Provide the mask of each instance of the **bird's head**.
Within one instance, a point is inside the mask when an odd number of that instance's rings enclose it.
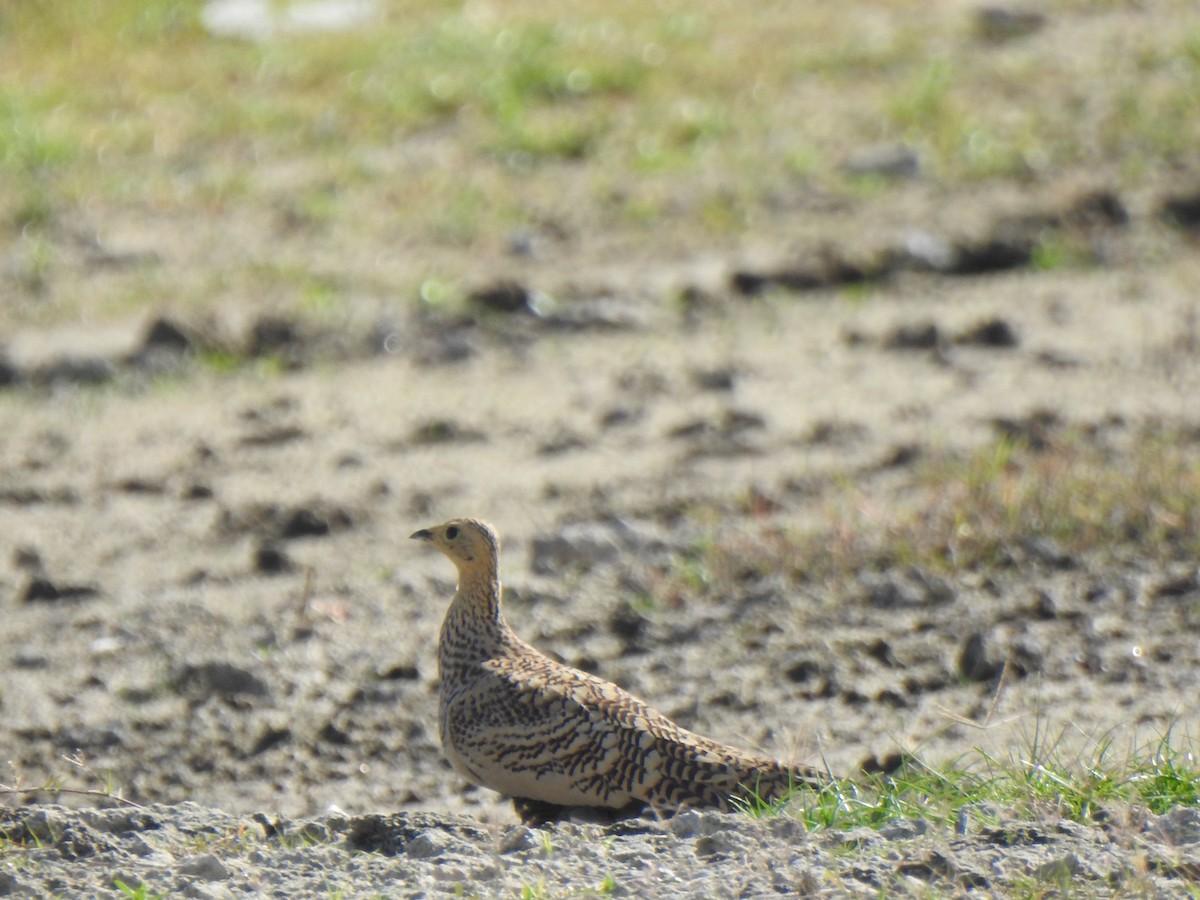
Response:
[[[466,580],[472,576],[495,577],[498,566],[499,546],[497,535],[493,528],[481,520],[470,518],[456,518],[439,525],[419,530],[411,535],[412,539],[426,541],[447,556],[456,566],[461,580]]]

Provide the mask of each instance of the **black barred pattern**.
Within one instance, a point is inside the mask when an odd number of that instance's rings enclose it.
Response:
[[[730,808],[731,798],[755,796],[767,800],[779,798],[799,785],[819,783],[816,771],[752,755],[686,731],[619,687],[549,659],[516,636],[504,621],[500,611],[498,540],[490,526],[476,519],[457,519],[413,535],[430,541],[456,564],[460,583],[442,626],[439,647],[441,740],[453,767],[470,780],[524,801],[531,820],[543,817],[545,808],[590,806],[617,809],[647,804],[666,812],[686,807]]]

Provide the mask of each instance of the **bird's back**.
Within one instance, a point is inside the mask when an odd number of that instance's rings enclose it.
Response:
[[[774,800],[814,778],[814,772],[729,747],[685,730],[618,686],[554,661],[519,640],[507,653],[470,664],[469,671],[446,673],[454,687],[444,695],[442,720],[444,748],[458,769],[479,783],[508,795],[565,807],[590,806],[617,809],[640,803],[667,810],[689,807],[730,808],[733,798]]]

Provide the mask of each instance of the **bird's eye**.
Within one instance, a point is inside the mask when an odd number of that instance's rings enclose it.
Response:
[[[451,526],[446,529],[446,537],[451,540],[453,540],[458,537],[459,532],[459,528],[456,526]]]

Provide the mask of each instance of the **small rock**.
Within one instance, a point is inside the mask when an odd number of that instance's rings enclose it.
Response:
[[[285,540],[303,537],[319,537],[327,535],[331,531],[329,522],[315,511],[307,508],[300,508],[293,511],[282,524],[280,532],[280,537]]]
[[[457,887],[471,883],[471,875],[466,865],[442,864],[434,866],[431,874],[435,880],[449,883]]]
[[[354,521],[346,511],[337,506],[321,509],[308,506],[301,506],[289,512],[280,525],[280,540],[290,540],[297,538],[323,538],[327,534],[353,526]]]
[[[609,619],[609,631],[627,644],[636,642],[644,631],[647,621],[645,617],[631,606],[628,602],[620,603]]]
[[[843,171],[851,175],[862,176],[879,176],[887,178],[917,178],[921,173],[921,160],[919,154],[911,148],[903,144],[887,143],[861,148],[851,153],[841,167]]]
[[[339,746],[349,746],[352,742],[352,738],[348,733],[339,727],[334,722],[330,721],[317,733],[320,740],[329,744]]]
[[[178,867],[178,871],[182,874],[196,877],[208,882],[224,880],[229,877],[229,870],[214,854],[204,854],[181,862]]]
[[[878,846],[882,840],[876,830],[867,826],[859,826],[843,831],[829,831],[820,835],[821,844],[840,850],[855,851]]]
[[[883,609],[899,609],[943,605],[952,602],[957,594],[947,581],[914,566],[902,574],[890,573],[883,575],[864,575],[862,580],[866,589],[866,602],[873,607]]]
[[[976,31],[982,39],[992,42],[1001,42],[1026,37],[1037,32],[1045,26],[1047,19],[1043,13],[1028,9],[1016,9],[1004,6],[989,5],[979,8],[976,17]]]
[[[485,440],[486,436],[479,430],[464,426],[452,419],[433,419],[420,424],[411,432],[409,440],[412,444],[421,445],[447,444],[454,443],[470,443]]]
[[[252,324],[246,343],[246,354],[251,357],[259,357],[272,354],[276,354],[295,349],[301,339],[298,327],[291,320],[278,316],[267,315],[259,318]]]
[[[46,656],[42,654],[34,652],[28,649],[23,648],[17,650],[12,659],[12,664],[15,669],[36,670],[49,668],[50,664],[50,659]]]
[[[545,329],[561,331],[623,331],[636,330],[645,326],[646,308],[630,299],[606,296],[573,299],[570,303],[556,304],[553,299],[543,294],[535,293],[530,300],[531,307]]]
[[[737,843],[725,832],[716,832],[698,837],[695,842],[695,854],[700,857],[721,857],[726,856],[737,849]]]
[[[921,446],[914,444],[901,444],[893,447],[876,466],[881,469],[901,468],[909,465],[921,458],[923,452]]]
[[[983,240],[976,243],[964,243],[956,246],[954,264],[947,270],[947,274],[966,276],[973,276],[1011,270],[1028,266],[1031,261],[1035,243],[1033,239],[1026,237],[998,237]]]
[[[162,318],[157,318],[149,326],[142,341],[142,351],[152,348],[158,350],[166,349],[178,352],[184,352],[191,348],[192,342],[186,333],[177,325],[168,319]]]
[[[1052,446],[1053,440],[1063,428],[1063,422],[1058,413],[1047,409],[1040,409],[1020,418],[997,417],[990,423],[1000,438],[1019,441],[1033,451],[1043,451]]]
[[[176,881],[175,892],[170,893],[172,897],[177,895],[184,900],[235,900],[235,896],[226,884],[218,883],[206,883],[182,877]]]
[[[1030,560],[1063,571],[1072,569],[1077,566],[1076,559],[1050,538],[1040,537],[1025,537],[1020,542],[1021,549]]]
[[[531,546],[531,568],[536,574],[548,575],[583,568],[588,569],[617,559],[621,552],[621,548],[611,529],[602,523],[579,523],[566,526],[554,533],[534,537]]]
[[[182,500],[192,501],[196,501],[214,498],[214,491],[210,485],[199,483],[191,483],[182,490],[180,495]]]
[[[624,407],[615,407],[602,414],[600,421],[600,426],[607,430],[615,427],[633,424],[642,418],[643,414],[641,410]]]
[[[897,872],[914,879],[916,883],[927,882],[952,876],[955,870],[954,865],[941,853],[934,851],[925,854],[916,860],[903,862],[897,868]]]
[[[133,810],[125,808],[93,808],[79,811],[80,819],[96,830],[107,833],[121,835],[161,828],[159,820],[143,810]]]
[[[424,328],[415,335],[412,342],[414,357],[420,364],[428,366],[440,366],[458,364],[466,361],[476,354],[476,344],[473,338],[470,323],[464,324],[447,324],[436,327],[431,326]],[[400,346],[398,340],[385,338],[385,347]]]
[[[22,374],[19,368],[11,362],[3,348],[0,346],[0,388],[12,386],[18,384],[22,378]]]
[[[1144,830],[1174,846],[1186,844],[1200,843],[1200,809],[1181,806],[1161,815],[1153,817]]]
[[[928,821],[921,819],[901,819],[889,823],[880,828],[879,832],[881,836],[890,841],[908,840],[926,834],[929,829]]]
[[[1177,598],[1186,596],[1200,590],[1200,569],[1176,577],[1170,578],[1151,587],[1149,591],[1150,595],[1156,599],[1165,598]]]
[[[416,664],[410,663],[401,663],[389,667],[379,672],[378,678],[382,680],[409,681],[415,681],[420,679],[420,671]]]
[[[192,349],[193,342],[180,327],[168,319],[158,317],[150,324],[142,338],[140,344],[128,358],[127,362],[143,370],[151,372],[161,372],[168,371],[178,364],[179,360]]]
[[[676,838],[689,838],[710,835],[725,827],[725,820],[721,813],[689,809],[681,812],[670,819],[669,828]]]
[[[269,544],[260,544],[254,548],[254,555],[251,565],[253,569],[261,575],[281,575],[285,572],[294,571],[295,565],[291,560],[277,545]]]
[[[957,598],[957,593],[950,582],[917,566],[911,566],[905,572],[906,576],[922,593],[926,603],[934,605],[941,605],[953,602]]]
[[[165,493],[165,485],[160,481],[137,476],[132,476],[118,480],[113,486],[115,490],[129,494],[158,495]]]
[[[730,275],[730,287],[738,293],[747,296],[756,296],[767,290],[771,284],[771,277],[764,273],[745,271],[736,271]]]
[[[879,578],[871,577],[867,585],[867,592],[866,601],[872,607],[882,609],[915,608],[923,605],[922,598],[908,585],[897,579],[887,576]]]
[[[900,664],[891,643],[881,638],[876,638],[866,649],[867,656],[877,660],[883,665],[889,668],[897,668]]]
[[[698,369],[692,372],[691,381],[698,389],[706,391],[726,392],[734,390],[737,372],[732,366],[707,369]]]
[[[867,437],[869,432],[867,427],[861,423],[832,419],[826,419],[814,423],[808,434],[804,439],[805,443],[818,446],[852,446]]]
[[[773,288],[797,292],[813,291],[831,285],[829,278],[815,266],[808,268],[797,265],[786,269],[759,272],[743,271],[734,272],[731,278],[731,286],[740,293],[749,296],[754,296]]]
[[[285,727],[279,728],[267,727],[262,732],[246,754],[251,757],[259,755],[266,752],[291,738],[291,730]]]
[[[447,850],[451,843],[450,838],[444,831],[436,830],[427,830],[413,837],[405,846],[405,852],[408,857],[416,859],[430,859],[441,855]]]
[[[284,445],[307,437],[308,433],[303,429],[295,425],[277,424],[256,428],[243,435],[238,442],[241,447],[271,447]]]
[[[96,357],[62,357],[38,366],[31,375],[31,381],[40,386],[53,386],[61,384],[80,385],[101,385],[112,380],[117,371],[115,363],[111,359]]]
[[[36,571],[42,569],[42,562],[40,554],[36,548],[28,546],[20,546],[13,549],[12,562],[14,567],[20,569]]]
[[[1070,212],[1070,219],[1073,224],[1084,226],[1124,226],[1130,222],[1130,213],[1119,195],[1112,191],[1102,190],[1083,195],[1073,205]]]
[[[724,411],[718,424],[718,432],[725,437],[749,430],[759,430],[767,428],[767,421],[762,415],[750,411],[731,408]]]
[[[54,744],[67,751],[85,750],[90,755],[97,755],[104,751],[113,749],[126,743],[117,727],[76,725],[65,728],[54,734]]]
[[[897,772],[911,762],[911,758],[903,754],[889,754],[881,758],[873,754],[858,764],[859,772],[868,775],[891,775]]]
[[[1034,600],[1031,611],[1034,617],[1043,621],[1048,621],[1057,618],[1060,613],[1060,605],[1057,599],[1044,589],[1036,589],[1034,595]]]
[[[1086,872],[1086,868],[1077,856],[1072,852],[1061,857],[1049,861],[1037,867],[1034,872],[1035,878],[1040,881],[1049,881],[1061,884],[1069,883],[1071,879]]]
[[[894,350],[927,350],[939,348],[942,340],[941,334],[936,324],[928,322],[897,326],[884,337],[882,344],[885,349]]]
[[[1195,193],[1171,196],[1165,199],[1161,204],[1160,217],[1170,225],[1189,230],[1200,229],[1200,190]]]
[[[531,258],[535,256],[539,242],[537,234],[527,229],[520,229],[509,233],[505,237],[505,244],[508,253],[513,256],[525,258]]]
[[[471,292],[467,297],[468,303],[484,311],[504,313],[529,312],[530,292],[519,282],[504,280]]]
[[[961,677],[972,682],[988,681],[997,676],[1003,667],[1002,662],[998,662],[992,657],[989,638],[982,632],[975,632],[966,639],[960,652],[958,662],[958,670]]]
[[[286,831],[287,836],[294,837],[310,845],[324,844],[332,840],[334,834],[328,824],[310,821],[302,823],[294,827],[288,827]],[[333,817],[345,815],[338,807],[332,805],[326,809],[326,815]]]
[[[784,671],[785,676],[791,683],[803,684],[809,681],[821,673],[822,667],[818,662],[808,659],[801,659],[787,667]]]
[[[242,696],[266,696],[269,692],[267,685],[254,674],[245,669],[224,661],[212,661],[182,666],[174,679],[174,687],[180,694],[196,700],[206,700],[215,696],[227,697]]]
[[[20,600],[25,603],[42,602],[54,602],[66,600],[80,600],[92,598],[99,594],[99,589],[91,585],[59,585],[44,577],[32,577],[20,595]]]
[[[522,824],[509,829],[501,838],[499,848],[501,854],[531,850],[537,845],[532,829]]]
[[[1016,347],[1019,342],[1016,332],[1006,320],[994,318],[976,325],[954,338],[957,344],[982,346],[996,348],[1009,348]]]
[[[548,575],[582,568],[587,569],[614,561],[624,555],[640,555],[665,548],[665,543],[660,534],[646,526],[616,518],[611,520],[568,524],[549,534],[536,536],[531,543],[531,568],[536,574]]]
[[[957,253],[953,245],[942,236],[922,230],[914,229],[905,234],[901,249],[902,258],[913,268],[943,273],[950,272],[957,262]]]
[[[586,448],[588,444],[587,438],[579,433],[567,429],[563,429],[551,435],[537,447],[537,454],[543,456],[556,456],[574,450]]]

